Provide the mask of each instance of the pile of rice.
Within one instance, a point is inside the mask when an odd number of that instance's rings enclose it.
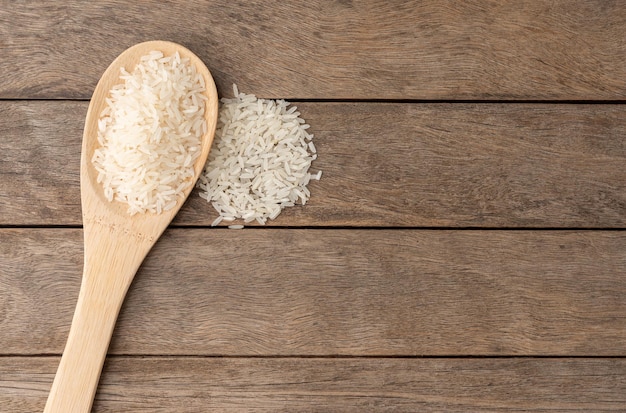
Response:
[[[308,172],[312,162],[317,158],[316,149],[312,141],[313,135],[307,132],[309,125],[300,117],[296,107],[289,108],[289,103],[283,100],[258,99],[253,95],[241,94],[234,84],[234,99],[222,99],[215,138],[206,166],[198,181],[198,187],[202,190],[200,196],[210,202],[220,215],[212,222],[213,227],[223,221],[230,222],[241,218],[245,224],[254,221],[262,225],[278,216],[285,207],[306,203],[310,196],[307,186],[310,179],[321,179],[321,170],[313,176]],[[241,225],[232,225],[231,228],[241,228]]]
[[[130,214],[149,212],[157,214],[175,207],[184,190],[191,185],[194,174],[193,163],[201,153],[201,136],[206,133],[207,126],[204,115],[206,97],[204,80],[187,58],[181,58],[178,53],[165,57],[161,52],[153,51],[142,58],[131,74],[122,68],[121,83],[111,89],[106,108],[102,111],[98,124],[98,140],[100,147],[95,150],[92,162],[98,173],[98,182],[102,184],[106,198],[110,201],[115,200],[126,203]]]

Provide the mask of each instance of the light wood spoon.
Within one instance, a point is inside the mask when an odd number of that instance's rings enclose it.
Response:
[[[81,287],[68,339],[43,413],[86,413],[90,411],[109,344],[121,305],[138,268],[151,248],[169,224],[195,185],[189,186],[175,208],[160,214],[140,213],[130,216],[127,211],[127,205],[116,201],[108,202],[104,196],[102,185],[96,182],[97,174],[91,162],[94,151],[98,145],[97,139],[98,119],[106,104],[105,100],[112,86],[119,83],[120,67],[132,71],[142,56],[154,50],[161,51],[167,56],[178,52],[181,57],[187,57],[205,79],[207,100],[205,111],[208,132],[202,138],[201,156],[194,163],[194,184],[202,170],[211,146],[217,121],[218,99],[216,88],[211,74],[201,60],[190,51],[178,44],[162,41],[151,41],[136,45],[126,50],[109,66],[96,86],[87,113],[83,136],[80,173],[82,213],[84,230],[84,266]]]

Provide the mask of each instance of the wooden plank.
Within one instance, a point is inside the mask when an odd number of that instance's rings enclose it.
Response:
[[[622,411],[626,403],[626,359],[390,359],[333,358],[329,359],[269,358],[116,358],[107,360],[92,412],[130,411],[135,412],[166,413],[212,411],[228,412],[261,411],[284,412],[307,411],[358,412],[366,411],[475,412],[563,412],[580,411],[609,412]],[[57,364],[57,358],[31,358],[9,357],[0,359],[0,403],[4,411],[15,413],[41,411]]]
[[[81,223],[79,170],[82,132],[88,104],[84,102],[0,102],[0,150],[4,154],[0,159],[0,224],[7,225],[70,224]]]
[[[287,0],[278,5],[258,0],[238,3],[202,0],[181,2],[145,1],[133,5],[120,1],[94,2],[48,2],[42,0],[18,3],[0,1],[0,39],[3,57],[0,67],[0,98],[88,98],[104,69],[123,49],[142,41],[160,39],[180,42],[198,54],[213,72],[221,93],[229,93],[231,83],[238,83],[242,90],[266,97],[355,99],[584,99],[623,100],[626,93],[626,67],[623,63],[626,47],[622,37],[626,24],[626,11],[620,2],[601,0],[448,1],[432,0],[399,4],[376,0],[358,1],[306,2]]]
[[[312,198],[306,206],[287,209],[271,226],[331,226],[564,227],[625,227],[626,221],[626,105],[516,104],[468,104],[302,103],[297,105],[312,126],[319,155],[313,169],[323,169],[323,181],[311,183]],[[81,225],[78,175],[82,130],[87,102],[57,101],[0,101],[0,188],[0,225]],[[191,199],[175,221],[175,225],[209,225],[216,216],[214,209],[193,193]]]
[[[242,231],[208,228],[167,230],[140,270],[122,308],[110,350],[112,354],[193,355],[332,355],[401,356],[493,355],[626,356],[626,231],[475,231],[246,229]],[[0,352],[7,355],[60,354],[66,339],[80,283],[82,234],[80,229],[0,229]]]

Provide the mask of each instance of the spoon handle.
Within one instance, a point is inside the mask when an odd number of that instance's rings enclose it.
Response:
[[[43,413],[89,413],[92,405],[104,361],[119,311],[128,288],[129,283],[121,282],[119,278],[105,274],[87,274],[89,270],[86,266],[69,335],[45,408]]]

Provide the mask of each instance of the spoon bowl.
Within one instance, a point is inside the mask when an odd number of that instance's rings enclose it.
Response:
[[[82,215],[84,232],[84,261],[83,274],[79,296],[66,345],[43,413],[88,413],[91,409],[100,375],[117,317],[127,291],[139,267],[154,244],[170,223],[192,190],[205,163],[212,143],[217,122],[218,98],[214,81],[209,71],[201,60],[189,50],[175,43],[163,41],[150,41],[135,45],[126,50],[111,63],[96,86],[87,112],[82,143],[80,174]],[[106,199],[102,185],[97,182],[97,172],[91,162],[95,149],[99,146],[97,138],[99,117],[106,105],[105,99],[114,85],[121,83],[120,70],[123,66],[130,73],[143,57],[152,51],[161,51],[166,57],[178,52],[182,59],[186,57],[204,79],[207,98],[204,115],[208,129],[201,140],[201,155],[195,160],[193,182],[184,190],[183,195],[172,209],[156,214],[148,212],[131,215],[127,212],[127,205],[117,201],[110,202]]]

